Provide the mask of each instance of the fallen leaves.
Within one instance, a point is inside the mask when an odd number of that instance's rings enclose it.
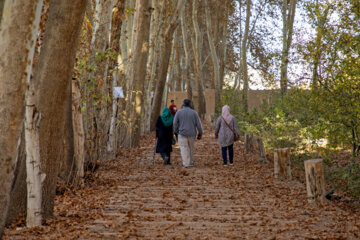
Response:
[[[355,216],[332,205],[321,207],[314,207],[306,204],[306,192],[303,184],[274,180],[271,165],[257,164],[257,159],[249,154],[245,159],[240,152],[244,151],[241,145],[235,144],[235,165],[227,168],[222,167],[219,148],[215,139],[205,135],[201,141],[196,141],[195,167],[182,169],[179,149],[175,148],[172,154],[172,166],[164,167],[159,159],[152,165],[147,156],[152,156],[153,135],[145,135],[141,147],[120,152],[117,160],[104,162],[95,174],[89,174],[81,187],[64,187],[65,191],[56,197],[54,218],[46,221],[46,226],[35,228],[24,228],[24,217],[6,230],[4,239],[75,239],[79,237],[86,239],[116,238],[121,239],[235,239],[308,239],[315,238],[326,239],[359,238],[359,221],[355,222]],[[213,131],[209,125],[204,124],[205,132]],[[138,160],[132,161],[135,155]]]

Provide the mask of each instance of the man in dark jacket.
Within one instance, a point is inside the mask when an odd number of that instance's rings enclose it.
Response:
[[[181,155],[183,163],[183,167],[188,167],[194,165],[194,161],[193,157],[194,153],[194,145],[196,134],[199,141],[203,133],[202,127],[198,113],[191,108],[191,101],[188,99],[183,99],[183,106],[181,110],[176,113],[173,123],[174,133],[178,135],[178,141],[181,152]]]

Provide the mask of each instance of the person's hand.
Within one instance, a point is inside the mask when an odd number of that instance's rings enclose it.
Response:
[[[178,134],[176,133],[174,133],[176,141],[178,142]]]
[[[200,134],[199,136],[198,134],[197,139],[200,140],[202,136]]]

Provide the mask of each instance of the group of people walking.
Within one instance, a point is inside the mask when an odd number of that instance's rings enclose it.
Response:
[[[203,130],[200,119],[197,112],[193,108],[189,99],[184,99],[181,109],[178,112],[173,99],[169,108],[165,107],[156,122],[156,152],[160,154],[165,165],[170,165],[171,163],[170,158],[172,150],[172,145],[175,145],[177,140],[179,145],[182,159],[182,164],[184,168],[194,166],[194,150],[195,138],[199,140],[202,138]],[[230,113],[230,107],[226,105],[222,107],[222,115],[217,119],[215,127],[215,138],[219,138],[219,144],[221,148],[223,161],[223,166],[227,166],[228,159],[229,157],[229,164],[233,165],[234,154],[233,145],[235,140],[239,138],[240,134],[236,120]]]

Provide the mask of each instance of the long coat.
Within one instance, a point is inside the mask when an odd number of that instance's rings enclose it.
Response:
[[[173,128],[173,124],[166,128],[161,119],[161,117],[160,116],[157,120],[156,125],[156,137],[158,140],[157,139],[156,151],[157,153],[161,153],[172,152],[172,148]]]
[[[232,130],[227,126],[221,116],[217,119],[217,121],[215,127],[215,136],[219,138],[219,143],[220,147],[226,147],[232,145],[234,142],[234,132],[238,135],[236,136],[240,136],[240,134],[237,123],[235,118],[233,116],[232,118],[228,124],[232,129]]]

